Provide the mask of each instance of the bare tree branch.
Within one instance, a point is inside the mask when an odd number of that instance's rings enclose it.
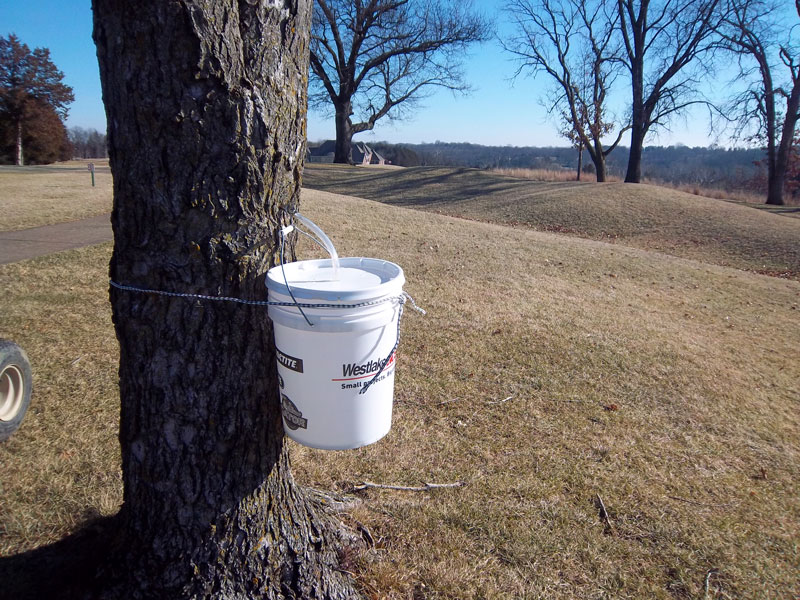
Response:
[[[720,0],[616,0],[620,30],[625,50],[624,61],[630,75],[632,95],[631,116],[631,147],[625,182],[637,182],[641,181],[641,161],[644,139],[653,128],[666,125],[668,118],[693,104],[697,80],[689,73],[690,68],[710,70],[713,51],[717,48],[716,26],[720,17]],[[656,16],[650,15],[651,8]]]
[[[398,491],[413,491],[417,492],[428,491],[435,489],[464,487],[466,482],[461,481],[450,483],[431,483],[427,482],[422,486],[408,486],[372,483],[366,481],[353,487],[353,491],[361,491],[367,489],[384,489]]]
[[[471,45],[489,38],[489,26],[484,18],[471,11],[470,3],[453,0],[315,0],[311,53],[312,76],[310,102],[315,108],[333,105],[336,121],[337,140],[335,162],[349,162],[352,135],[372,129],[381,118],[399,118],[431,89],[437,87],[466,92],[469,88],[463,78],[462,67],[466,49]]]
[[[747,89],[733,96],[723,111],[731,114],[726,119],[736,123],[735,136],[749,135],[750,139],[759,141],[766,147],[767,179],[767,204],[784,204],[784,184],[794,137],[800,117],[800,66],[797,61],[800,49],[792,46],[792,28],[800,26],[800,22],[791,23],[779,22],[780,4],[775,0],[726,0],[726,10],[717,30],[727,51],[737,57],[739,67],[738,80],[747,83]],[[796,5],[800,16],[800,0]]]
[[[547,75],[554,85],[550,98],[549,111],[559,114],[565,124],[561,132],[581,151],[586,147],[595,166],[598,181],[604,181],[606,173],[605,158],[615,148],[627,126],[616,124],[608,114],[606,99],[617,77],[621,62],[619,42],[615,38],[617,15],[606,11],[602,0],[511,0],[505,7],[516,29],[516,35],[509,40],[500,40],[502,46],[518,60],[517,76],[526,73]],[[603,139],[618,128],[617,139],[605,149]]]

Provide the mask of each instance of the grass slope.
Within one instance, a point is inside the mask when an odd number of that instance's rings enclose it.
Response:
[[[407,289],[428,312],[425,318],[410,312],[404,319],[397,371],[394,427],[384,441],[352,452],[324,452],[291,445],[296,476],[305,485],[346,492],[361,481],[411,485],[464,481],[465,487],[422,493],[374,490],[358,493],[361,503],[346,517],[370,531],[374,548],[343,558],[370,598],[784,598],[800,592],[800,497],[800,370],[795,359],[800,331],[800,283],[595,241],[465,220],[305,190],[301,209],[325,229],[342,255],[376,256],[398,262],[406,271]],[[121,497],[116,432],[116,349],[106,301],[108,244],[0,267],[0,285],[5,290],[0,335],[20,341],[33,360],[36,390],[30,416],[16,435],[0,447],[2,556],[54,540],[77,528],[86,515],[114,513]],[[309,241],[298,246],[301,258],[313,254]]]
[[[800,278],[800,219],[787,218],[748,207],[645,184],[635,185],[621,183],[537,182],[476,169],[427,167],[388,171],[333,165],[308,164],[304,174],[304,184],[310,188],[362,197],[398,206],[417,208],[483,221],[529,226],[539,230],[559,232],[636,247],[767,274]]]

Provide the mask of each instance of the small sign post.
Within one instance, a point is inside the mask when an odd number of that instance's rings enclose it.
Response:
[[[88,163],[87,167],[91,175],[92,182],[92,186],[95,187],[95,167],[94,163]]]

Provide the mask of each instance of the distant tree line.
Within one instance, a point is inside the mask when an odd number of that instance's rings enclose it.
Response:
[[[643,147],[643,178],[673,184],[688,184],[717,189],[732,190],[758,189],[765,179],[765,169],[762,164],[763,150],[756,148],[691,147],[678,145],[669,147],[649,146]],[[370,146],[396,166],[454,166],[476,168],[510,168],[572,171],[576,169],[578,158],[574,149],[567,147],[536,147],[490,146],[468,143],[393,144],[384,142],[371,142]],[[624,178],[629,148],[622,146],[607,160],[607,171],[610,176]],[[593,172],[593,166],[585,149],[584,172]],[[311,154],[315,155],[317,148],[330,149],[330,142],[325,147],[311,143]],[[323,156],[316,155],[313,160],[324,160]]]
[[[108,154],[107,145],[107,136],[94,129],[87,129],[79,127],[74,127],[69,129],[69,140],[72,146],[72,157],[84,159],[93,158],[107,158]]]

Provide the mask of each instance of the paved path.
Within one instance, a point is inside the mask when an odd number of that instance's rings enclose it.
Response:
[[[110,221],[110,213],[82,220],[16,231],[0,232],[0,264],[15,262],[61,251],[100,243],[112,240],[112,231]]]

